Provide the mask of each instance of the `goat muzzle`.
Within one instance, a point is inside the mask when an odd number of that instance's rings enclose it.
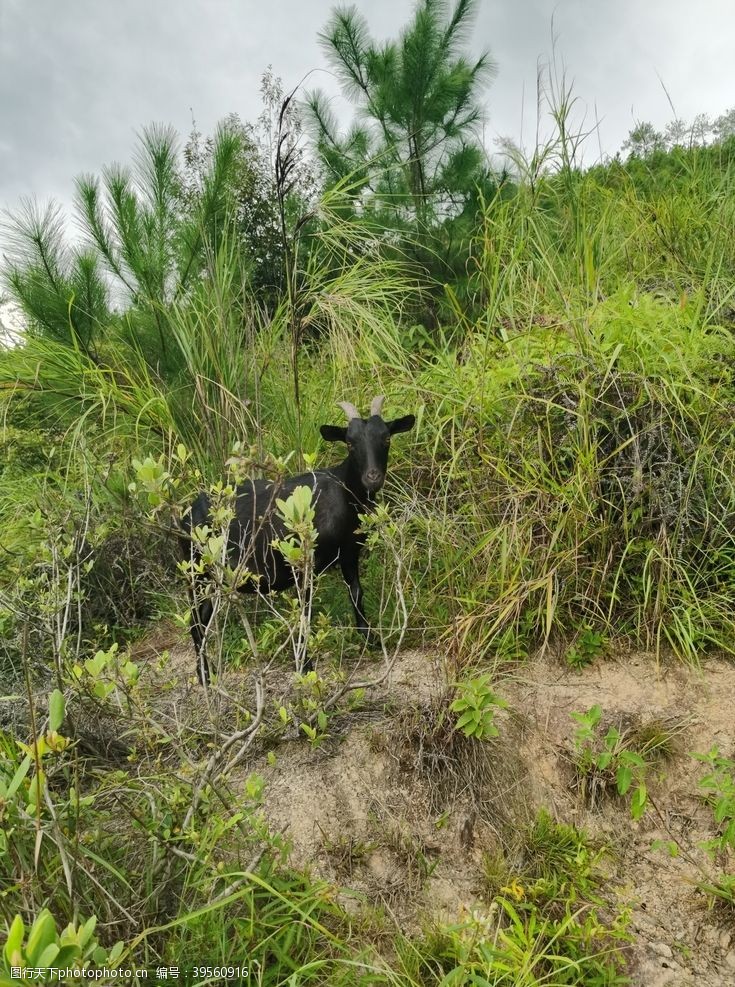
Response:
[[[372,469],[363,474],[363,485],[368,492],[374,493],[378,491],[383,487],[385,480],[385,473],[379,470]]]

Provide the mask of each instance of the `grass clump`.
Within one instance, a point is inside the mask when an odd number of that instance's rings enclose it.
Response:
[[[522,836],[513,852],[522,862],[518,868],[509,868],[499,854],[485,856],[486,905],[469,911],[457,924],[434,928],[420,942],[405,943],[399,954],[409,973],[427,983],[441,970],[442,984],[485,983],[500,987],[522,984],[532,987],[548,982],[575,985],[609,985],[626,983],[627,912],[608,913],[601,897],[606,875],[601,865],[604,854],[591,846],[586,835],[570,825],[554,822],[548,813],[542,810]]]
[[[731,914],[735,911],[735,874],[723,873],[710,880],[703,881],[698,884],[699,890],[707,896],[710,906],[720,908]]]
[[[602,874],[600,864],[604,857],[604,851],[593,848],[587,835],[572,825],[555,821],[547,811],[541,810],[531,826],[521,845],[521,853],[524,861],[523,870],[526,880],[546,883],[550,891],[544,892],[550,899],[565,894],[570,888],[584,896],[589,896],[599,887]]]
[[[574,747],[571,757],[574,770],[574,787],[580,791],[584,800],[592,807],[598,805],[602,797],[613,792],[624,798],[630,791],[630,811],[633,819],[639,819],[645,811],[648,803],[647,775],[650,768],[670,756],[674,749],[674,738],[678,728],[659,719],[624,730],[612,724],[603,735],[601,727],[603,712],[598,704],[583,713],[575,712],[569,714],[578,725],[574,737]]]
[[[471,694],[481,706],[477,710],[477,722],[492,727],[492,733],[479,735],[457,727],[459,711],[452,711],[455,691],[450,689],[437,699],[405,706],[400,712],[387,750],[402,771],[409,772],[424,784],[429,812],[436,816],[450,810],[462,799],[483,819],[509,818],[514,814],[516,806],[512,797],[514,774],[522,770],[514,742],[507,729],[498,730],[494,719],[497,711],[505,706],[504,701],[488,690],[487,682],[483,677],[477,690],[473,685]]]

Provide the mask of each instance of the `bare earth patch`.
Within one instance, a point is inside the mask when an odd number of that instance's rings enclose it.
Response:
[[[697,783],[706,768],[689,755],[718,746],[722,756],[735,756],[735,664],[722,660],[707,660],[699,671],[672,660],[659,664],[650,653],[619,653],[580,671],[569,670],[556,656],[536,657],[496,684],[510,708],[499,716],[500,737],[486,742],[469,740],[447,727],[430,733],[446,706],[447,673],[439,655],[413,649],[400,656],[389,680],[367,697],[365,707],[330,719],[327,738],[315,748],[303,739],[282,741],[270,753],[257,749],[241,773],[259,772],[266,781],[263,811],[272,829],[284,832],[292,846],[292,862],[346,889],[340,900],[351,911],[379,910],[391,914],[407,934],[417,932],[434,919],[453,922],[481,903],[487,886],[486,859],[500,852],[512,871],[517,833],[544,807],[559,822],[572,823],[609,848],[610,878],[605,894],[611,906],[631,906],[631,982],[642,987],[717,987],[735,983],[735,920],[725,910],[710,910],[695,883],[717,869],[699,844],[714,835],[712,812],[698,796]],[[627,802],[614,796],[589,809],[576,789],[570,756],[575,725],[569,715],[597,704],[603,708],[603,726],[632,727],[657,722],[676,724],[674,754],[647,775],[651,802],[641,821],[632,821]],[[210,695],[209,706],[192,678],[193,654],[177,634],[171,634],[146,656],[161,706],[170,720],[201,733],[207,744],[228,733],[228,702]],[[238,707],[247,707],[250,676],[230,670],[222,678],[223,687]],[[285,667],[267,701],[273,714],[291,677]],[[654,841],[677,842],[677,857],[653,847]],[[156,655],[167,645],[170,657],[163,669],[154,672]]]
[[[483,884],[483,853],[512,846],[512,831],[545,806],[559,821],[571,822],[611,847],[610,900],[631,904],[633,983],[648,987],[735,984],[735,929],[725,912],[711,911],[694,883],[715,867],[698,844],[713,835],[712,813],[697,796],[697,782],[705,767],[688,756],[690,751],[706,752],[715,742],[724,756],[735,752],[735,666],[711,659],[698,671],[676,663],[658,664],[652,655],[631,653],[600,661],[581,672],[569,671],[555,658],[537,659],[524,666],[498,689],[512,706],[497,741],[483,744],[490,764],[447,794],[446,805],[438,804],[429,779],[421,775],[405,735],[405,710],[438,701],[445,679],[439,658],[423,652],[408,652],[402,657],[380,698],[387,705],[384,715],[355,716],[319,749],[299,741],[280,746],[275,763],[253,765],[267,780],[265,812],[273,827],[287,827],[294,861],[390,910],[407,931],[416,931],[433,916],[453,920],[479,902]],[[590,811],[571,788],[572,772],[568,759],[574,728],[569,712],[584,711],[598,702],[604,709],[604,723],[644,723],[659,719],[680,724],[674,756],[649,780],[652,804],[640,822],[633,821],[623,800],[609,799]],[[675,839],[682,849],[677,857],[651,847],[654,841]]]
[[[608,840],[616,857],[617,897],[625,897],[633,904],[632,927],[637,936],[634,951],[638,967],[635,983],[644,985],[735,984],[735,928],[724,914],[710,911],[694,883],[702,878],[698,866],[710,873],[714,868],[699,844],[713,835],[712,813],[697,796],[697,783],[705,767],[690,757],[689,752],[706,752],[716,743],[723,755],[732,756],[735,746],[733,711],[735,700],[735,667],[729,662],[710,660],[698,671],[674,662],[659,666],[651,655],[634,653],[598,663],[580,674],[565,670],[552,660],[529,665],[524,681],[514,683],[510,690],[515,707],[525,712],[528,725],[523,752],[536,797],[555,809],[558,815]],[[652,806],[638,823],[631,820],[623,804],[610,801],[591,812],[570,795],[567,778],[557,752],[568,747],[572,724],[568,714],[586,709],[600,703],[609,722],[684,721],[673,758],[651,779]],[[675,859],[664,850],[652,850],[653,841],[674,839],[683,850]]]

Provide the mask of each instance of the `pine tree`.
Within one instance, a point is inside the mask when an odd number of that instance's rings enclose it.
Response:
[[[481,91],[496,70],[487,51],[474,60],[464,50],[477,0],[459,0],[451,11],[445,0],[419,0],[412,19],[397,39],[380,45],[371,38],[366,20],[355,7],[337,8],[320,39],[346,96],[354,103],[359,117],[346,134],[340,136],[325,96],[319,91],[308,96],[308,114],[325,171],[332,182],[349,179],[354,195],[369,199],[370,193],[405,215],[425,223],[430,219],[458,212],[484,170],[484,153],[473,128],[482,121]]]

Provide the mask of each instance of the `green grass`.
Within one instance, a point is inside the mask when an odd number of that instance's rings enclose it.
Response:
[[[554,822],[547,812],[541,812],[529,828],[520,834],[520,845],[512,849],[515,857],[524,861],[520,869],[510,868],[500,855],[485,856],[485,890],[487,905],[474,908],[459,923],[433,928],[421,940],[406,941],[399,950],[403,970],[423,983],[459,984],[478,982],[500,987],[522,984],[531,987],[545,983],[582,985],[625,984],[626,913],[621,911],[609,918],[600,896],[607,883],[602,850],[592,848],[586,835],[570,825]]]
[[[735,651],[735,443],[733,374],[735,163],[726,147],[673,154],[659,161],[542,175],[484,203],[471,238],[462,288],[438,285],[344,209],[339,191],[325,193],[315,220],[293,239],[291,289],[267,309],[244,279],[238,245],[227,229],[206,244],[187,291],[138,302],[96,324],[93,354],[58,319],[51,334],[37,321],[23,346],[0,352],[2,406],[0,626],[3,668],[17,694],[61,680],[81,724],[103,719],[127,754],[94,756],[79,743],[45,767],[50,805],[31,802],[33,768],[3,805],[14,840],[0,857],[3,919],[22,913],[28,925],[48,904],[59,926],[95,914],[106,949],[118,939],[139,963],[259,963],[261,984],[521,985],[623,983],[624,915],[606,921],[596,903],[601,887],[598,853],[579,831],[541,816],[523,838],[524,868],[506,874],[497,858],[486,865],[486,909],[410,938],[391,920],[362,923],[338,905],[336,889],[290,867],[282,838],[265,830],[255,797],[245,805],[227,765],[210,761],[219,741],[257,719],[253,695],[190,735],[161,718],[135,687],[120,679],[108,701],[91,705],[72,669],[100,650],[141,633],[157,613],[185,615],[184,593],[167,550],[169,521],[130,491],[134,459],[157,458],[178,484],[172,499],[182,508],[194,490],[220,481],[236,441],[252,472],[269,475],[284,457],[297,470],[307,453],[328,464],[335,453],[319,444],[319,424],[340,420],[335,402],[345,398],[364,408],[375,393],[386,393],[389,414],[416,413],[416,432],[394,443],[390,475],[365,574],[366,598],[389,644],[431,642],[447,653],[456,680],[527,661],[537,647],[553,641],[577,650],[573,665],[602,660],[620,639],[694,663],[711,650]],[[322,690],[340,688],[359,656],[343,643],[348,603],[328,576],[320,584],[322,677],[286,716],[351,715],[344,696],[327,708]],[[252,643],[267,659],[287,637],[293,613],[287,602],[259,601],[260,611],[223,607],[220,624],[223,658],[252,676]],[[649,723],[635,748],[650,759],[671,754],[673,727]],[[18,735],[3,738],[4,776],[19,772]],[[732,904],[732,883],[726,875],[706,893]],[[415,736],[434,738],[437,761],[447,737],[416,723]],[[277,706],[268,709],[269,744],[280,739]],[[158,332],[166,340],[167,360],[152,359]],[[181,442],[190,454],[184,465],[175,453]]]

